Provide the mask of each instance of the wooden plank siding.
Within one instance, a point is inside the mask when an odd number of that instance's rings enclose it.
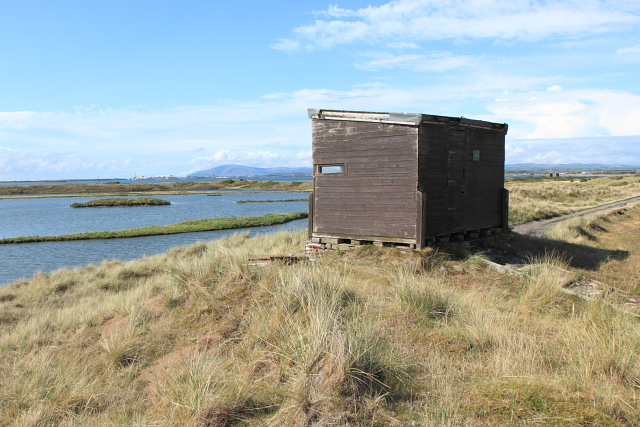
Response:
[[[502,226],[502,214],[504,178],[504,134],[501,130],[486,129],[461,125],[453,121],[439,123],[423,122],[420,127],[419,156],[419,181],[418,188],[426,198],[423,225],[423,237]],[[480,151],[480,161],[473,161],[473,150]]]
[[[457,125],[445,123],[441,124],[422,123],[419,128],[419,146],[418,161],[419,165],[418,176],[418,190],[422,192],[425,199],[424,205],[423,236],[434,236],[450,232],[454,221],[449,212],[449,196],[448,192],[449,178],[449,135],[452,130],[456,130]]]
[[[504,144],[504,134],[493,130],[469,127],[467,131],[467,165],[466,202],[467,214],[466,225],[467,229],[479,229],[493,227],[500,227],[502,223],[502,214],[504,179],[504,163],[505,159]],[[473,150],[478,150],[480,154],[480,161],[473,161]]]
[[[416,126],[394,125],[371,122],[360,122],[341,120],[312,120],[313,156],[313,165],[332,164],[344,164],[345,173],[326,174],[316,173],[314,179],[314,234],[342,236],[415,239],[417,218],[416,206],[417,194],[417,151],[418,131]]]

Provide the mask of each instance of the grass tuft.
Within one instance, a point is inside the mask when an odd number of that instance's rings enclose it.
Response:
[[[531,260],[531,265],[527,272],[524,281],[524,287],[523,292],[520,298],[520,303],[528,310],[545,310],[550,308],[557,301],[559,290],[567,274],[564,270],[566,268],[566,264],[559,255],[552,253]]]

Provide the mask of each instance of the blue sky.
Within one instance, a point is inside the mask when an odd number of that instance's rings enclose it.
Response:
[[[508,123],[507,163],[561,163],[584,162],[640,165],[640,3],[636,0],[459,0],[310,2],[113,1],[6,1],[0,19],[0,180],[117,177],[186,173],[228,163],[262,166],[310,166],[310,127],[306,107],[423,113],[466,117]]]

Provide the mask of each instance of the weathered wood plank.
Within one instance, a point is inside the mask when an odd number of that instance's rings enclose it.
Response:
[[[346,179],[342,180],[338,179],[330,180],[328,176],[327,179],[320,179],[323,177],[316,177],[317,185],[316,183],[317,188],[341,187],[358,187],[358,192],[361,189],[369,188],[372,186],[397,186],[405,188],[408,190],[412,188],[415,190],[416,181],[412,178],[404,178],[398,177],[391,179],[385,179],[381,178],[373,179],[374,178],[359,180],[355,179],[349,180]],[[374,189],[371,191],[382,191],[379,189]]]
[[[352,227],[341,229],[336,229],[328,227],[324,228],[319,228],[316,233],[320,234],[324,233],[331,234],[339,234],[351,236],[368,236],[391,237],[395,237],[411,239],[415,239],[415,229],[407,229],[403,230],[397,229],[385,229],[373,227],[359,226]]]
[[[343,206],[347,209],[355,210],[359,205],[364,209],[373,210],[388,210],[395,207],[398,209],[405,209],[412,206],[415,202],[415,199],[392,199],[388,200],[382,199],[378,199],[374,201],[363,198],[353,199],[345,200],[347,199],[328,199],[320,197],[316,197],[316,201],[321,205],[321,209],[336,209]]]
[[[319,156],[334,155],[337,157],[341,157],[348,156],[356,158],[363,157],[367,158],[376,157],[387,154],[390,155],[405,156],[405,158],[415,158],[417,153],[417,147],[402,147],[392,146],[388,147],[376,146],[371,146],[366,148],[362,148],[347,146],[336,147],[334,146],[330,146],[325,148],[321,148],[315,147],[313,151],[314,156]]]
[[[347,165],[347,174],[351,166],[360,167],[371,163],[371,160],[376,160],[378,167],[389,167],[396,165],[414,170],[417,175],[418,167],[415,160],[409,161],[407,160],[407,155],[389,154],[380,154],[376,156],[367,157],[363,156],[335,155],[328,154],[317,155],[313,157],[314,164],[338,164],[342,163]]]
[[[334,191],[328,190],[323,192],[320,197],[324,200],[333,200],[342,201],[357,200],[363,197],[363,192],[353,191],[353,188],[340,188],[344,191]],[[378,192],[372,193],[368,199],[372,204],[380,200],[408,200],[412,201],[416,199],[414,194],[402,192],[400,193],[392,191],[385,192]]]
[[[325,149],[331,146],[347,146],[356,149],[364,149],[367,147],[389,147],[407,148],[417,146],[417,134],[413,133],[409,134],[390,134],[382,136],[378,135],[363,134],[359,135],[333,135],[330,137],[321,137],[314,139],[314,144],[312,148]]]
[[[406,220],[415,218],[415,212],[406,213],[406,211],[385,209],[375,210],[366,210],[368,209],[356,210],[336,209],[334,210],[317,210],[316,213],[326,220],[332,221],[338,219],[343,219],[351,221],[362,220],[370,221],[383,220],[392,220],[405,222],[410,224],[412,222]]]

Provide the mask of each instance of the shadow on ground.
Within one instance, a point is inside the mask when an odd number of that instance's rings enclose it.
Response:
[[[546,238],[517,234],[514,233],[515,238],[511,242],[512,246],[521,254],[526,254],[530,257],[539,257],[548,254],[555,254],[572,267],[577,268],[594,271],[599,269],[602,264],[609,260],[617,260],[621,261],[627,259],[632,254],[628,251],[620,250],[611,250],[596,248],[589,246],[570,243]]]

